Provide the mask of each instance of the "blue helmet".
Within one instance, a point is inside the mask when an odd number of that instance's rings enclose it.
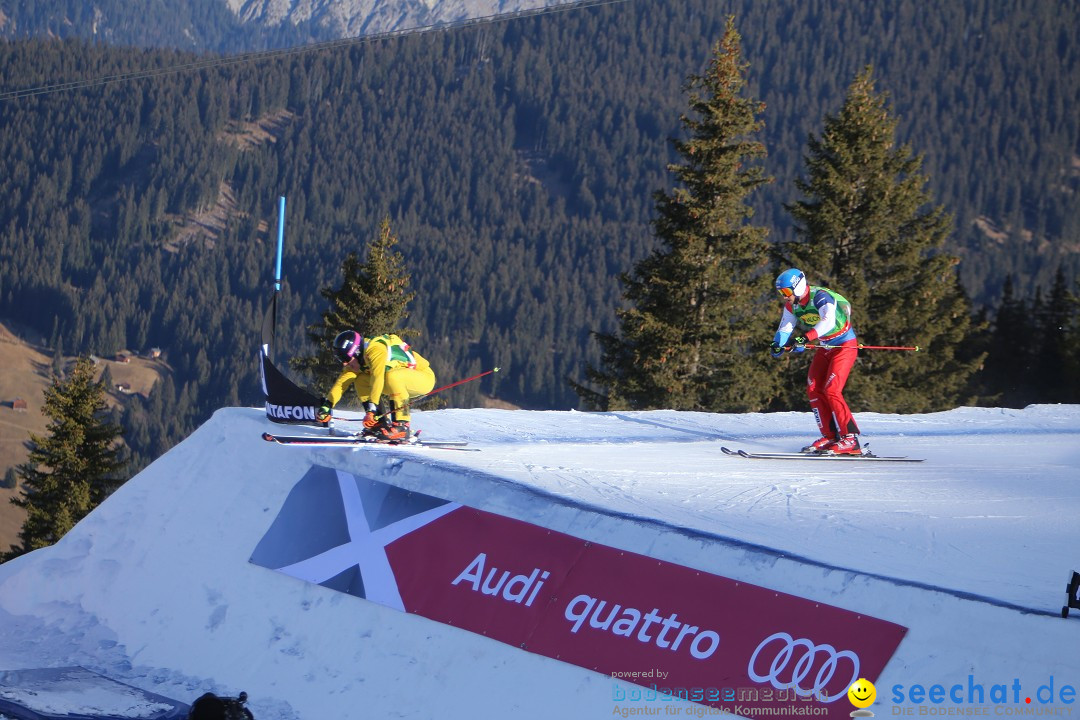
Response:
[[[777,291],[785,301],[793,299],[800,300],[806,296],[808,292],[808,285],[804,273],[797,269],[794,268],[783,271],[777,278],[775,284]]]
[[[346,330],[337,335],[333,343],[333,349],[335,354],[342,363],[347,363],[354,357],[363,351],[363,338],[360,332],[353,330]]]

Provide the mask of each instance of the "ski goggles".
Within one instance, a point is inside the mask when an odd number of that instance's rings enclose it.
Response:
[[[780,287],[776,289],[778,293],[783,299],[790,299],[795,297],[794,290],[789,287]]]

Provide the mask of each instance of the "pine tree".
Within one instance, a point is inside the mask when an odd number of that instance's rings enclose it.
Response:
[[[808,198],[786,207],[794,219],[799,240],[782,248],[785,262],[804,271],[813,285],[825,285],[847,297],[853,305],[853,322],[862,344],[920,346],[920,352],[863,351],[845,394],[854,409],[871,409],[882,412],[918,412],[946,409],[967,401],[971,380],[983,357],[967,350],[974,331],[969,304],[955,271],[958,260],[942,251],[953,222],[941,206],[930,207],[931,198],[924,189],[926,178],[920,174],[922,160],[907,146],[896,147],[896,122],[885,94],[876,94],[870,66],[856,76],[837,115],[826,115],[822,137],[810,136],[805,160],[807,176],[796,185]]]
[[[1060,393],[1056,402],[1071,403],[1080,402],[1080,312],[1077,308],[1080,301],[1080,281],[1074,281],[1073,290],[1066,294],[1066,304],[1068,312],[1063,331],[1059,337],[1062,353],[1064,357],[1063,364],[1064,381]]]
[[[773,312],[771,279],[765,269],[768,262],[767,229],[747,224],[753,213],[746,199],[758,187],[771,181],[756,162],[767,153],[763,144],[751,137],[762,129],[763,103],[743,96],[747,64],[742,61],[740,36],[729,16],[723,38],[716,45],[705,74],[687,79],[690,114],[680,118],[689,138],[673,142],[683,162],[669,167],[681,187],[655,193],[657,216],[652,225],[660,246],[621,278],[629,308],[619,312],[620,335],[595,333],[601,348],[603,369],[587,368],[587,380],[604,389],[596,391],[574,384],[575,389],[588,405],[605,408],[753,411],[767,406],[773,392],[775,372],[769,366],[761,342]]]
[[[1070,371],[1068,342],[1071,318],[1074,314],[1074,306],[1064,273],[1059,266],[1048,300],[1040,306],[1040,311],[1033,319],[1035,326],[1035,341],[1033,345],[1033,373],[1029,379],[1033,389],[1035,402],[1075,402],[1070,393]]]
[[[122,428],[112,422],[105,401],[105,389],[100,381],[95,381],[95,365],[85,355],[76,361],[66,380],[55,378],[53,384],[45,390],[44,414],[50,418],[47,437],[31,435],[29,460],[16,468],[21,482],[21,495],[11,499],[12,503],[26,510],[27,516],[19,535],[21,544],[11,548],[8,559],[55,543],[122,483],[118,474],[125,466],[122,447],[118,442]]]
[[[60,378],[64,377],[64,367],[65,363],[64,359],[61,339],[57,339],[52,359],[51,365],[52,371],[54,376]]]
[[[115,383],[109,365],[106,363],[99,378],[99,381],[103,388],[105,393],[110,392],[113,388]]]
[[[367,247],[366,260],[362,263],[356,253],[349,252],[342,264],[342,284],[338,289],[324,288],[319,292],[329,303],[320,320],[307,328],[308,339],[317,347],[314,355],[294,359],[291,364],[294,369],[310,373],[316,386],[324,390],[332,384],[341,370],[341,364],[332,353],[331,342],[342,330],[355,329],[368,337],[393,332],[403,337],[417,334],[414,329],[397,327],[408,317],[408,305],[416,294],[409,290],[410,276],[405,270],[403,256],[393,249],[399,239],[392,233],[389,218],[382,220],[377,237]]]
[[[982,395],[979,401],[990,406],[1021,407],[1034,403],[1073,403],[1080,400],[1080,314],[1077,310],[1077,289],[1070,290],[1064,272],[1059,268],[1047,299],[1043,298],[1042,286],[1037,286],[1031,299],[1016,296],[1012,275],[1006,278],[1001,301],[996,312],[987,341],[988,350],[983,372],[980,376]]]
[[[989,348],[982,375],[984,402],[1007,407],[1021,407],[1029,401],[1030,393],[1025,386],[1026,379],[1030,378],[1032,358],[1035,338],[1033,329],[1028,319],[1030,310],[1025,299],[1016,296],[1012,275],[1006,277],[1003,287],[1003,294],[989,333]]]

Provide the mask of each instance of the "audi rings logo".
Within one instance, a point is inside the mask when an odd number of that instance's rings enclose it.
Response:
[[[792,689],[799,696],[814,696],[822,702],[830,703],[845,697],[846,689],[860,678],[860,665],[858,656],[853,651],[839,651],[827,644],[817,645],[807,639],[794,639],[789,633],[777,632],[762,641],[752,655],[747,669],[749,677],[756,682],[769,683],[778,690]],[[851,665],[851,676],[842,685],[833,682],[839,671],[839,677],[844,678],[843,666]],[[764,663],[771,656],[766,674],[758,673],[759,658]],[[806,682],[816,667],[810,685]],[[831,683],[834,689],[831,693],[826,691]]]

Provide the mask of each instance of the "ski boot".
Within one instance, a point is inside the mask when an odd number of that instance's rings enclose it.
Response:
[[[392,421],[389,415],[384,415],[379,418],[377,423],[371,427],[365,427],[361,432],[362,437],[376,441],[381,441],[386,433],[392,426]]]
[[[833,438],[822,436],[810,444],[802,448],[800,452],[810,454],[817,454],[827,446],[837,441]]]
[[[379,428],[380,432],[379,441],[396,444],[409,442],[412,435],[409,421],[402,421],[393,421]]]
[[[841,436],[841,438],[827,445],[820,453],[830,455],[862,455],[863,451],[857,435],[851,434]]]

